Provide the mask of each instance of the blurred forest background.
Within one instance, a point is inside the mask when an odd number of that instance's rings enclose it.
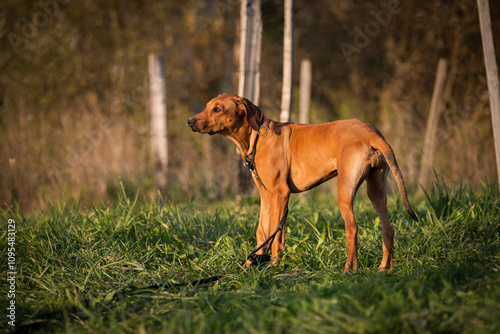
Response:
[[[222,137],[193,134],[186,124],[186,118],[202,110],[207,101],[221,92],[237,93],[240,1],[236,0],[192,0],[180,1],[158,0],[39,0],[2,0],[0,6],[0,206],[7,207],[17,202],[26,212],[69,200],[97,204],[114,199],[122,181],[127,190],[154,195],[153,168],[149,132],[147,55],[151,52],[163,54],[166,73],[169,153],[169,200],[181,201],[194,197],[217,200],[236,196],[237,158],[233,144]],[[483,180],[496,181],[492,128],[476,1],[472,0],[295,0],[295,60],[293,121],[297,121],[300,59],[308,58],[312,61],[313,75],[310,123],[315,123],[355,117],[371,122],[379,128],[394,149],[407,183],[415,191],[422,155],[422,148],[438,61],[442,57],[449,62],[444,94],[445,106],[440,119],[434,168],[447,182],[462,182],[478,187]],[[262,0],[263,30],[260,105],[272,119],[280,119],[283,34],[283,0]],[[500,52],[500,1],[489,1],[498,64]],[[359,33],[377,21],[377,12],[397,8],[366,40],[360,40]],[[347,57],[340,45],[359,46]]]

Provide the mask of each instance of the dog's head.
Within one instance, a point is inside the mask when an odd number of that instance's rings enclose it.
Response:
[[[217,133],[225,135],[237,130],[248,125],[254,130],[258,131],[264,117],[261,110],[246,98],[231,94],[221,94],[207,103],[205,109],[198,114],[188,119],[187,122],[193,131],[212,135]]]

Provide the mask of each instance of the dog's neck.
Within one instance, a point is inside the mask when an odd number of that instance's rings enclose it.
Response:
[[[244,121],[244,125],[233,132],[225,136],[233,141],[241,153],[242,159],[243,159],[252,154],[255,144],[256,140],[258,140],[258,130],[253,130],[245,119]],[[264,116],[263,124],[269,123],[271,120]]]

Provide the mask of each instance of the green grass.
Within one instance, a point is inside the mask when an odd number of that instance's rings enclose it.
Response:
[[[369,202],[362,200],[356,205],[359,234],[361,271],[354,274],[343,274],[342,269],[346,256],[344,226],[335,202],[321,205],[310,202],[303,205],[292,204],[287,225],[287,250],[281,266],[242,270],[238,265],[255,246],[255,234],[259,204],[237,205],[226,204],[218,209],[198,208],[192,203],[179,206],[162,205],[133,196],[122,195],[115,206],[85,209],[72,204],[27,217],[10,211],[1,213],[2,268],[6,267],[7,219],[17,221],[16,242],[17,279],[16,300],[16,329],[23,332],[114,333],[365,333],[500,333],[500,197],[497,185],[485,185],[481,193],[465,188],[451,189],[442,184],[436,184],[416,210],[420,220],[417,224],[410,220],[396,196],[390,199],[390,218],[396,232],[395,249],[396,262],[394,271],[381,273],[376,270],[383,254],[379,220]],[[136,287],[193,280],[225,273],[223,280],[207,285],[121,293]],[[1,329],[8,329],[6,316],[2,314]]]

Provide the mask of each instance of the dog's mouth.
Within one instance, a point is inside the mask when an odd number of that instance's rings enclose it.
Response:
[[[193,127],[191,128],[193,132],[196,132],[203,133],[211,135],[211,136],[216,134],[217,132],[213,130],[208,130],[208,131],[205,129],[200,129]]]
[[[219,132],[203,124],[201,124],[194,119],[195,118],[189,118],[187,122],[192,131],[195,132],[206,133],[210,135],[213,135]]]

